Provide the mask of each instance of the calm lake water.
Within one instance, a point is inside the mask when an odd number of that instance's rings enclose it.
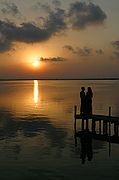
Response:
[[[75,146],[73,123],[73,113],[74,105],[80,106],[80,101],[79,94],[81,86],[85,86],[86,87],[91,86],[94,94],[93,101],[93,113],[95,114],[108,115],[108,109],[110,105],[112,108],[112,115],[119,116],[119,81],[99,80],[97,81],[79,80],[38,80],[30,81],[0,81],[0,180],[20,180],[25,179],[34,180],[70,180],[79,179],[83,180],[88,179],[94,180],[111,179],[119,179],[119,144],[115,143],[111,143],[111,153],[109,157],[109,143],[105,141],[97,140],[92,139],[92,157],[90,162],[86,156],[85,163],[82,164],[81,153],[81,143],[79,138],[77,146]],[[79,128],[80,130],[80,123]]]

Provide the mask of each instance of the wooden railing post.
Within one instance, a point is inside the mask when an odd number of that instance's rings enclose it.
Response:
[[[74,130],[76,134],[76,116],[77,110],[77,106],[74,106]]]
[[[95,120],[96,119],[92,118],[92,133],[95,134]]]
[[[109,157],[111,153],[111,146],[110,137],[111,131],[110,133],[111,129],[111,124],[110,120],[111,114],[111,107],[109,107]]]
[[[101,136],[101,119],[99,122],[99,133]]]
[[[111,132],[111,126],[110,128],[111,124],[110,122],[111,112],[111,107],[109,107],[109,139],[110,137],[110,132],[111,134],[110,130]]]

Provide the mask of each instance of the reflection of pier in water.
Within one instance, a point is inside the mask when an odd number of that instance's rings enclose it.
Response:
[[[77,106],[75,106],[74,111],[74,125],[75,137],[80,137],[82,131],[86,129],[89,129],[92,134],[92,136],[94,139],[108,141],[112,143],[119,143],[119,117],[115,117],[111,116],[111,108],[109,108],[109,116],[101,115],[82,115],[77,112]],[[80,128],[80,131],[77,131],[77,120],[80,120],[80,124],[81,124],[79,128]]]

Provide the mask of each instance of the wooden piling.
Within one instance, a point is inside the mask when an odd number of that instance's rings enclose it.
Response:
[[[86,120],[86,127],[87,131],[89,127],[89,123],[87,118]]]
[[[105,120],[103,120],[103,134],[105,135],[109,134],[107,132],[107,121]]]
[[[109,157],[111,154],[111,140],[110,142],[111,138],[110,140],[111,128],[111,124],[110,120],[111,114],[111,107],[109,107]]]
[[[114,135],[117,136],[118,136],[118,125],[116,121],[114,124]]]
[[[95,133],[95,119],[92,118],[92,132]]]
[[[111,128],[111,124],[110,120],[111,114],[111,107],[109,107],[109,136],[110,138]]]
[[[82,117],[82,130],[84,130],[84,119]]]
[[[77,110],[77,106],[74,106],[74,130],[76,134],[76,118]]]
[[[99,133],[101,136],[101,119],[99,122]]]

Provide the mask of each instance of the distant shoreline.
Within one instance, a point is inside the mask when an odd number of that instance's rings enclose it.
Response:
[[[34,79],[36,78],[32,78],[26,79],[28,78],[24,79],[18,78],[16,79],[0,79],[0,81],[20,81],[33,80],[119,80],[119,78],[43,78],[45,79],[41,78],[42,79],[38,78]]]

